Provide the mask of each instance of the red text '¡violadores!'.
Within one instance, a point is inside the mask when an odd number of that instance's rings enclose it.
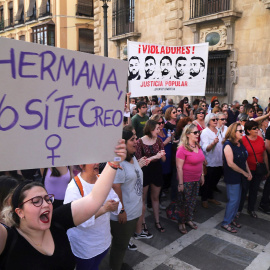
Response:
[[[174,46],[172,47],[153,45],[139,45],[138,49],[138,53],[141,54],[141,53],[146,54],[194,54],[195,50],[195,46],[184,46],[178,47]]]

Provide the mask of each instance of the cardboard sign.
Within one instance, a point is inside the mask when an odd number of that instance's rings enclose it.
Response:
[[[143,43],[128,41],[128,53],[129,67],[128,76],[129,90],[132,94],[133,97],[159,95],[178,95],[201,96],[205,95],[208,58],[208,43],[183,46],[168,46],[154,45]]]
[[[115,156],[114,149],[122,135],[122,126],[126,81],[126,76],[127,64],[123,61],[67,50],[15,40],[0,38],[0,149],[1,155],[0,170],[12,170],[83,164],[113,160]]]

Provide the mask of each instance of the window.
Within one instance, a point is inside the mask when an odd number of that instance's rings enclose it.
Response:
[[[206,94],[219,94],[223,95],[226,94],[226,77],[227,57],[229,56],[229,52],[228,51],[224,51],[222,52],[210,52],[209,55],[208,64],[207,77],[206,90]]]
[[[9,12],[9,16],[8,27],[14,26],[13,25],[13,2],[10,2],[9,5],[9,10],[8,14]]]
[[[228,10],[230,9],[230,0],[190,0],[190,19],[191,19],[212,14]]]
[[[42,3],[39,9],[39,17],[42,17],[51,16],[51,5],[50,0],[42,0]]]
[[[43,25],[35,27],[32,28],[33,33],[32,34],[32,42],[40,44],[45,45],[55,46],[55,29],[54,25],[50,25],[46,24],[44,25]]]
[[[15,23],[18,24],[23,24],[24,22],[24,0],[19,0],[18,10],[15,18]]]
[[[77,7],[76,15],[79,16],[84,16],[93,17],[93,0],[78,0]]]
[[[3,13],[4,9],[3,11],[3,6],[0,6],[0,31],[4,30],[4,11]]]
[[[113,36],[115,36],[127,33],[134,32],[134,23],[135,15],[134,0],[116,0],[114,1],[113,10],[113,16],[112,14],[113,20]]]
[[[27,13],[28,21],[31,21],[36,19],[36,0],[30,0]]]
[[[93,30],[89,29],[79,29],[79,51],[89,53],[94,54],[94,37]]]
[[[19,38],[19,40],[25,41],[25,35],[21,35]]]

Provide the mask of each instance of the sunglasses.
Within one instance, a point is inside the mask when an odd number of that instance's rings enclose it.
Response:
[[[249,121],[247,120],[241,120],[239,121],[245,122]]]
[[[224,121],[228,120],[226,118],[222,118],[218,120]]]
[[[236,130],[236,132],[244,133],[243,132],[242,128],[241,130]]]
[[[176,111],[175,111],[173,112],[172,113],[172,114],[176,114]]]
[[[249,113],[254,113],[254,111],[250,111]]]
[[[215,103],[215,105],[218,105],[220,103]]]
[[[19,207],[20,207],[24,204],[30,201],[32,202],[32,203],[35,207],[39,207],[43,204],[43,200],[45,200],[47,204],[52,204],[54,201],[54,195],[52,194],[48,194],[43,197],[41,196],[37,196],[30,199],[20,204]]]
[[[210,120],[212,120],[214,122],[219,120],[215,118]]]
[[[162,122],[158,122],[159,125],[166,123],[163,121]]]
[[[201,105],[202,107],[206,107],[206,105]]]
[[[187,100],[186,102],[185,100],[184,104],[188,104]]]
[[[183,111],[178,109],[177,112],[181,112]]]
[[[200,135],[201,132],[199,131],[195,131],[193,132],[189,132],[192,133],[195,135]]]
[[[196,114],[205,114],[205,112],[199,112]]]
[[[252,130],[258,130],[258,127],[254,127],[252,128],[250,129]]]

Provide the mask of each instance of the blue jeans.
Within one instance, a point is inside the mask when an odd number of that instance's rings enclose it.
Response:
[[[109,250],[109,248],[102,253],[92,258],[88,259],[83,259],[76,257],[76,270],[97,270],[99,269],[99,265]]]
[[[239,207],[241,196],[241,184],[226,184],[227,190],[227,194],[228,202],[227,202],[225,214],[224,219],[222,223],[223,226],[226,225],[230,224],[233,220],[234,219]]]

